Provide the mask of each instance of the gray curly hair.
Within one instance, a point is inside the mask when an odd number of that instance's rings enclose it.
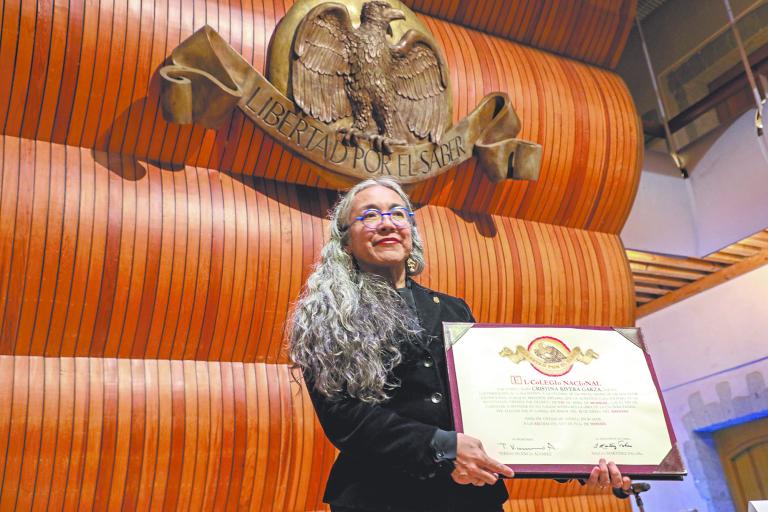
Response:
[[[414,312],[406,305],[390,282],[380,276],[360,270],[353,257],[344,249],[349,241],[348,222],[354,197],[361,191],[373,186],[384,186],[394,191],[402,198],[404,205],[413,210],[411,201],[398,182],[390,178],[378,178],[360,182],[341,198],[330,213],[330,235],[293,311],[289,333],[290,356],[294,363],[318,392],[332,399],[347,395],[368,403],[378,403],[389,399],[388,392],[399,385],[391,372],[402,360],[401,343],[418,340],[422,329]],[[416,275],[425,269],[423,245],[415,223],[411,226],[413,270],[406,270],[408,275]]]

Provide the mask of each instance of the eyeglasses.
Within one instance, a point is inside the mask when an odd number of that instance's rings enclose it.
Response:
[[[415,214],[406,208],[398,206],[393,208],[388,212],[383,212],[377,209],[368,209],[362,212],[362,215],[354,218],[355,221],[362,221],[364,225],[370,228],[376,228],[382,223],[385,216],[389,216],[393,225],[400,227],[410,226],[414,215]]]

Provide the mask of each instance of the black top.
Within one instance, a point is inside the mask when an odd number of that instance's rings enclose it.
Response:
[[[458,485],[451,478],[452,463],[445,461],[451,454],[438,455],[441,446],[455,437],[451,409],[441,322],[474,322],[474,317],[463,300],[429,290],[415,283],[409,283],[414,305],[425,334],[423,344],[402,346],[403,362],[392,372],[401,385],[391,392],[391,399],[382,404],[370,405],[350,397],[331,400],[314,391],[311,376],[305,375],[309,392],[319,420],[328,438],[340,451],[327,482],[324,501],[335,505],[373,511],[473,511],[501,505],[508,497],[502,480],[491,486]],[[401,292],[408,303],[408,292]]]
[[[446,461],[450,464],[443,464],[440,468],[451,471],[457,455],[457,436],[455,431],[446,431],[438,428],[430,443],[435,460],[438,463]],[[397,291],[411,310],[418,314],[413,293],[411,289],[413,281],[408,279],[405,287],[396,289]]]
[[[412,290],[412,286],[413,282],[410,279],[406,281],[406,286],[402,288],[398,288],[397,291],[401,297],[405,302],[412,310],[418,314],[416,305],[414,297]]]

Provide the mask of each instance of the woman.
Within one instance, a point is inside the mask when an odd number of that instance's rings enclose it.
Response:
[[[499,476],[514,477],[510,468],[488,457],[479,440],[454,431],[448,397],[448,385],[442,336],[442,322],[475,322],[471,312],[463,300],[428,290],[409,279],[425,269],[423,246],[414,220],[411,202],[397,182],[387,177],[358,183],[338,202],[331,214],[330,237],[294,311],[290,339],[292,360],[301,368],[318,417],[327,437],[341,451],[331,471],[324,498],[334,512],[371,511],[499,511],[508,494]],[[593,470],[587,485],[629,487],[629,478],[623,478],[615,464],[603,462]]]

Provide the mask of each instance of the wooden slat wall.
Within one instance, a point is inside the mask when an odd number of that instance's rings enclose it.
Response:
[[[236,510],[271,511],[316,510],[322,508],[323,479],[336,455],[319,428],[307,393],[294,382],[286,365],[137,359],[0,356],[0,510]],[[604,495],[585,495],[578,483],[560,484],[550,480],[518,480],[509,483],[512,498],[506,505],[506,511],[628,510],[625,503]]]
[[[490,183],[472,161],[416,188],[413,195],[416,200],[474,212],[489,213],[591,230],[618,233],[626,220],[637,189],[641,159],[640,131],[635,107],[623,81],[616,75],[517,44],[436,20],[426,19],[427,25],[440,40],[447,55],[454,92],[454,115],[461,118],[487,93],[497,90],[508,92],[522,121],[521,137],[541,144],[543,148],[541,175],[536,182],[506,182],[500,185]]]
[[[174,6],[143,0],[129,7],[123,2],[60,0],[40,4],[8,0],[4,6],[0,51],[0,124],[3,134],[132,155],[141,161],[188,165],[314,186],[323,186],[309,165],[275,143],[241,114],[235,112],[219,131],[166,124],[158,109],[159,80],[154,73],[176,45],[208,22],[258,69],[263,70],[270,33],[289,6],[257,1],[251,6],[185,2]],[[471,162],[415,189],[416,201],[481,213],[488,213],[618,234],[626,219],[637,187],[640,164],[640,127],[632,100],[622,80],[612,73],[426,16],[424,20],[445,50],[454,92],[454,118],[463,118],[487,92],[507,91],[524,123],[520,137],[540,143],[544,149],[541,177],[536,183],[513,182],[493,186]],[[533,1],[515,11],[536,34],[559,18],[541,23],[542,14],[528,16]],[[579,2],[557,2],[556,14]],[[568,23],[580,22],[573,11]]]
[[[231,176],[200,168],[162,170],[150,165],[138,170],[128,158],[110,158],[79,148],[6,137],[0,139],[3,160],[17,164],[4,166],[0,207],[0,305],[0,354],[269,362],[288,362],[281,350],[288,305],[295,301],[324,240],[327,221],[323,219],[337,194],[249,177]],[[546,324],[629,325],[633,322],[633,301],[630,275],[619,236],[504,217],[457,213],[443,207],[427,206],[417,211],[417,220],[427,247],[427,272],[420,280],[429,287],[466,298],[480,321]]]
[[[0,510],[227,510],[280,511],[322,509],[323,482],[315,476],[327,473],[336,455],[316,421],[311,402],[301,386],[292,380],[287,365],[140,359],[25,357],[0,356]]]
[[[506,503],[504,508],[505,512],[553,512],[557,511],[568,512],[596,511],[611,512],[627,512],[632,509],[628,505],[628,501],[620,501],[611,496],[604,495],[600,496],[592,495],[594,496],[581,496],[569,498],[548,498],[537,500],[530,499],[520,500],[512,500]]]
[[[638,0],[613,0],[591,1],[559,0],[485,0],[481,2],[473,2],[457,0],[442,1],[438,0],[403,0],[414,10],[464,26],[472,28],[603,67],[615,68],[624,48],[635,17]]]

